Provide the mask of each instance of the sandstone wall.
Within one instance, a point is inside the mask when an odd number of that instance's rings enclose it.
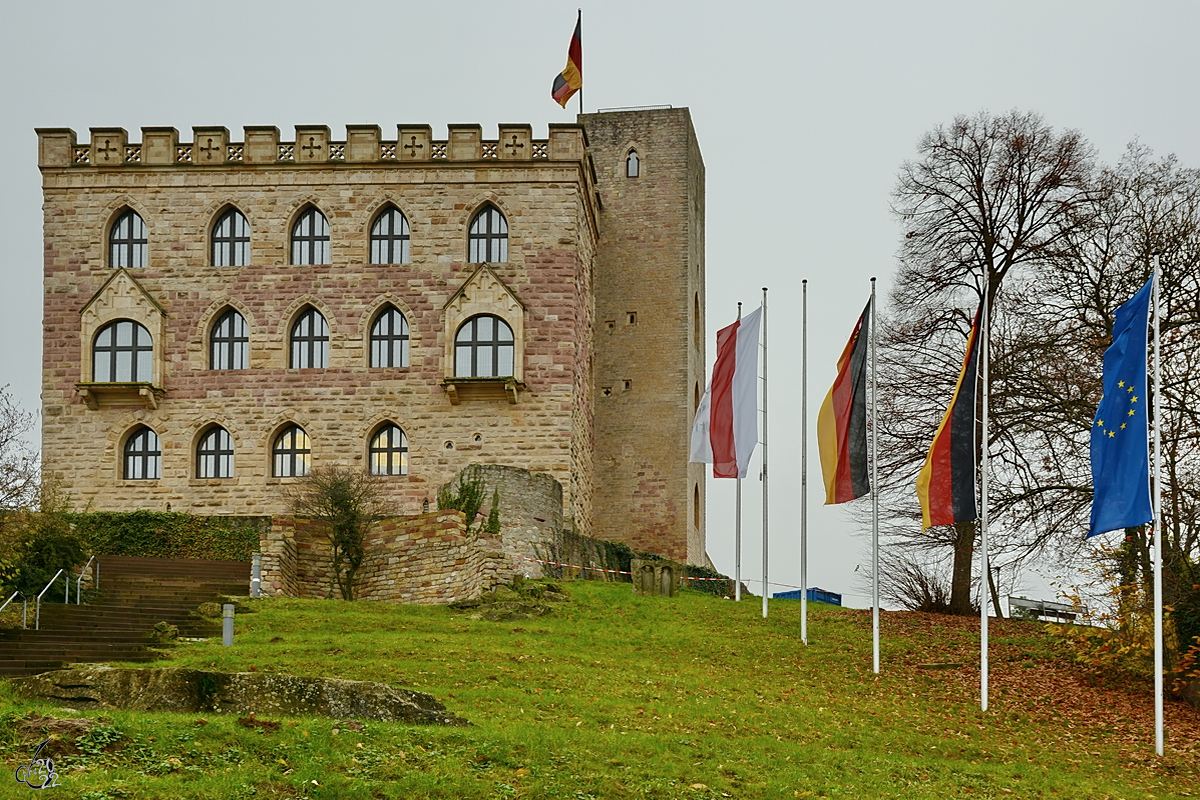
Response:
[[[369,437],[385,421],[396,422],[409,438],[409,474],[385,479],[401,513],[418,513],[440,485],[471,462],[509,464],[551,475],[566,488],[562,504],[582,531],[590,531],[593,495],[591,374],[595,205],[579,127],[554,126],[541,158],[488,156],[476,126],[453,126],[444,160],[380,160],[378,135],[353,128],[342,160],[302,161],[303,147],[331,146],[326,129],[298,130],[292,161],[273,160],[279,132],[248,128],[237,161],[204,162],[204,143],[230,146],[224,129],[198,129],[185,161],[169,160],[182,146],[171,129],[144,129],[136,161],[120,160],[134,151],[120,129],[95,130],[83,163],[71,132],[39,130],[45,201],[43,467],[79,502],[98,510],[169,509],[202,514],[277,514],[287,511],[283,490],[292,479],[271,477],[271,445],[284,425],[299,424],[312,438],[312,465],[365,465]],[[503,398],[467,399],[453,406],[442,384],[449,372],[445,305],[480,265],[467,263],[467,226],[483,202],[495,203],[509,224],[509,261],[489,266],[524,307],[524,388],[514,405]],[[119,301],[155,318],[147,303],[161,311],[162,331],[155,339],[156,382],[161,375],[161,398],[144,395],[89,409],[77,384],[89,380],[89,341],[81,333],[81,313],[115,272],[107,266],[107,230],[125,207],[139,212],[148,227],[149,266],[128,271],[145,297],[126,283]],[[410,323],[410,366],[394,370],[368,367],[369,325],[384,302],[402,310]],[[306,304],[318,308],[330,325],[330,357],[327,369],[289,369],[287,342],[291,324]],[[404,212],[411,226],[411,262],[403,265],[367,265],[369,228],[377,210],[390,201]],[[247,318],[250,340],[249,370],[208,370],[208,335],[219,313],[231,306]],[[290,266],[289,233],[297,214],[310,202],[326,215],[332,232],[330,265]],[[245,267],[211,267],[209,236],[215,218],[231,204],[246,216],[251,230],[251,262]],[[158,480],[123,480],[123,443],[140,423],[153,428],[163,445],[162,474]],[[204,429],[214,423],[228,429],[235,446],[234,478],[197,478],[195,450]],[[523,152],[536,145],[518,125]],[[414,141],[439,145],[415,127]]]
[[[546,559],[564,522],[561,484],[548,474],[536,474],[520,468],[497,465],[474,465],[486,486],[483,511],[484,516],[490,511],[494,489],[499,491],[499,512],[503,549],[516,570],[528,577],[543,577],[543,565],[527,559]]]
[[[513,573],[499,539],[466,534],[464,516],[458,511],[439,511],[383,521],[374,526],[363,542],[367,555],[356,576],[357,599],[422,604],[442,604],[478,597],[482,592],[512,580]],[[341,598],[330,569],[330,545],[315,522],[277,515],[262,543],[264,592],[281,596]]]
[[[688,464],[690,428],[705,381],[704,208],[704,167],[688,109],[658,109],[581,115],[601,197],[596,263],[595,392],[596,524],[591,535],[693,564],[706,564],[704,517],[704,467]],[[631,149],[639,153],[640,175],[627,178],[626,160]]]

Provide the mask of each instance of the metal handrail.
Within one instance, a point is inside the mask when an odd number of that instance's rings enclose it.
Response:
[[[88,568],[95,559],[95,555],[92,555],[81,571],[77,580],[76,587],[76,603],[81,605],[81,590],[80,590],[82,578],[86,573]],[[94,586],[98,581],[93,580]]]
[[[0,612],[3,612],[8,606],[18,595],[22,595],[23,601],[22,628],[27,628],[27,612],[28,598],[19,589],[0,606]]]
[[[40,606],[42,597],[56,581],[60,575],[64,574],[65,570],[61,568],[37,596],[35,607],[35,630],[40,630]],[[69,576],[65,579],[66,585],[66,592],[69,593]]]

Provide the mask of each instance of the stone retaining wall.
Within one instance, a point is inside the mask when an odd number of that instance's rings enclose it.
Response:
[[[422,604],[441,604],[478,597],[483,591],[512,580],[513,571],[499,539],[467,533],[462,512],[450,510],[388,519],[375,524],[363,543],[368,554],[357,574],[356,595],[359,599]],[[315,521],[277,515],[262,542],[264,591],[270,595],[304,597],[340,597],[330,569],[330,544]]]

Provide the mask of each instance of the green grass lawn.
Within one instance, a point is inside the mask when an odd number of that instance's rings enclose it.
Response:
[[[67,798],[696,798],[889,797],[1156,798],[1200,796],[1200,712],[1169,702],[1167,756],[1154,756],[1152,699],[1147,687],[1096,688],[1083,680],[1038,624],[995,620],[992,629],[991,709],[978,710],[978,621],[917,614],[884,614],[881,676],[871,673],[870,613],[810,604],[809,646],[799,641],[798,601],[772,601],[770,618],[763,621],[756,598],[739,604],[687,590],[676,599],[635,597],[627,584],[567,582],[571,599],[546,617],[507,624],[471,619],[448,608],[280,599],[256,601],[258,613],[238,615],[235,646],[224,649],[217,640],[179,645],[160,666],[269,671],[380,681],[431,693],[473,724],[466,728],[419,727],[367,721],[361,726],[324,718],[283,719],[278,731],[241,727],[234,716],[105,711],[72,713],[20,699],[0,684],[0,749],[8,776],[37,743],[17,734],[16,718],[33,709],[42,715],[104,717],[107,723],[91,730],[55,761],[62,781],[44,796]],[[0,797],[28,797],[29,789],[0,774]],[[963,664],[950,670],[921,668],[934,662]]]

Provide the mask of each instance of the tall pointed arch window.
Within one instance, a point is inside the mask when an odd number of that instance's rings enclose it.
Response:
[[[291,239],[291,264],[296,265],[324,265],[329,263],[330,251],[330,233],[327,219],[318,209],[310,206],[302,212],[293,227]]]
[[[235,208],[228,208],[218,219],[212,231],[211,252],[212,264],[217,267],[232,266],[246,266],[249,262],[250,238],[249,227],[245,216]]]
[[[469,230],[469,262],[474,263],[489,263],[506,262],[508,257],[508,226],[504,216],[495,206],[487,205],[476,214],[471,223]]]
[[[146,225],[140,215],[131,209],[126,209],[116,220],[110,229],[109,240],[109,266],[113,268],[138,267],[145,267],[147,263],[148,238]]]
[[[214,426],[203,435],[197,447],[196,458],[196,478],[233,478],[233,463],[234,455],[232,438],[227,430],[219,426]]]
[[[636,178],[640,176],[640,160],[636,150],[630,150],[627,156],[626,163],[626,176],[630,178]]]
[[[323,368],[328,367],[329,347],[329,329],[325,318],[314,308],[310,306],[303,311],[292,327],[290,339],[290,367],[294,369]]]
[[[272,476],[277,477],[302,477],[309,474],[311,454],[311,444],[308,434],[297,425],[289,425],[276,437],[272,449],[273,459]]]
[[[408,444],[405,434],[396,424],[388,422],[381,426],[372,437],[369,448],[370,470],[372,475],[406,475],[408,471]]]
[[[370,339],[370,367],[407,367],[409,363],[409,328],[406,318],[396,307],[388,305],[376,316],[371,328]]]
[[[478,315],[468,319],[459,329],[455,338],[455,377],[499,377],[512,376],[514,371],[514,338],[512,329],[505,321],[493,315]]]
[[[97,382],[129,383],[138,382],[148,382],[152,380],[153,343],[149,332],[143,325],[131,320],[117,320],[106,325],[99,330],[94,340],[92,356],[92,381]]]
[[[123,478],[127,480],[154,480],[161,478],[161,446],[158,435],[150,427],[138,426],[127,439],[124,448]]]
[[[377,215],[372,226],[370,237],[370,264],[391,264],[408,263],[410,259],[410,230],[408,221],[403,213],[393,206],[388,206]]]
[[[210,370],[239,370],[248,368],[248,355],[249,347],[248,328],[244,317],[234,309],[227,309],[217,320],[213,326],[210,338]]]

